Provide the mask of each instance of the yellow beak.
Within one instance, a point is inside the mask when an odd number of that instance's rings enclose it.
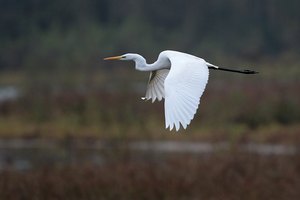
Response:
[[[121,56],[113,56],[115,57],[109,57],[103,59],[105,60],[119,60],[123,57]]]

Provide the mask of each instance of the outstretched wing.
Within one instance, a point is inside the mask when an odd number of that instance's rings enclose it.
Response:
[[[187,54],[175,52],[169,52],[165,55],[167,55],[171,63],[171,68],[169,73],[165,80],[165,124],[166,128],[170,128],[171,131],[175,124],[176,131],[178,131],[180,127],[180,123],[184,129],[189,125],[195,114],[197,110],[202,95],[206,86],[208,80],[209,72],[208,68],[204,60]]]
[[[159,102],[160,101],[165,97],[164,84],[165,79],[167,76],[170,70],[168,69],[161,69],[163,70],[152,71],[150,74],[149,81],[148,83],[145,97],[141,99],[149,100],[152,99],[152,104],[157,98]]]

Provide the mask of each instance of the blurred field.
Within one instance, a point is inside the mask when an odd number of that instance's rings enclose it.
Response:
[[[41,1],[33,0],[16,1],[5,0],[0,3],[0,198],[7,200],[72,199],[209,199],[247,199],[300,199],[300,162],[299,158],[300,130],[300,78],[299,39],[300,1],[292,0],[286,2],[281,0],[267,1],[236,0],[226,1],[210,0],[185,1],[179,0],[168,1],[106,0],[45,0]],[[212,71],[197,114],[188,129],[178,132],[164,129],[164,117],[163,102],[158,103],[144,102],[140,99],[145,93],[148,73],[136,72],[131,62],[103,62],[102,58],[128,52],[139,53],[146,57],[149,63],[153,62],[161,50],[170,49],[186,52],[204,58],[210,63],[226,67],[250,69],[261,72],[255,76]],[[157,146],[147,147],[147,143],[162,143],[164,151]],[[189,151],[179,150],[182,143]],[[201,147],[195,152],[195,144]]]
[[[172,158],[164,161],[158,160],[146,160],[140,161],[132,160],[129,154],[126,159],[111,162],[106,165],[96,167],[83,163],[79,166],[55,167],[46,167],[24,172],[8,170],[0,171],[0,198],[16,200],[19,199],[87,199],[201,199],[243,199],[247,200],[262,199],[298,199],[300,196],[300,164],[299,156],[275,156],[265,157],[249,154],[238,153],[233,151],[229,153],[217,153],[210,156],[201,157],[182,154],[178,154]]]
[[[252,143],[272,144],[299,145],[300,139],[300,116],[299,69],[296,63],[286,70],[282,65],[269,62],[263,63],[249,63],[260,74],[252,76],[219,72],[211,72],[207,89],[203,95],[198,113],[187,130],[176,133],[164,129],[163,103],[144,102],[139,98],[144,95],[148,74],[134,71],[129,63],[118,65],[107,71],[102,69],[103,63],[99,62],[99,68],[91,73],[73,71],[72,73],[52,74],[36,76],[27,72],[2,72],[0,81],[2,87],[11,86],[17,89],[19,94],[16,98],[0,101],[0,136],[4,145],[12,139],[20,139],[30,143],[37,138],[46,141],[44,146],[42,142],[39,147],[31,149],[21,145],[8,148],[0,147],[0,199],[160,199],[299,199],[300,162],[298,154],[268,155],[238,151],[237,145]],[[146,141],[194,141],[214,143],[225,142],[229,144],[229,151],[218,151],[205,154],[196,154],[177,152],[162,157],[155,153],[139,154],[120,148],[114,141],[120,144],[139,140]],[[71,145],[73,141],[85,142],[98,141],[107,142],[110,146],[109,151],[87,150],[78,151]],[[55,148],[48,150],[47,141],[64,145],[65,149]],[[100,160],[105,155],[106,161]]]
[[[0,102],[0,135],[5,138],[22,137],[54,138],[61,139],[67,136],[80,137],[92,137],[106,139],[142,139],[197,139],[213,141],[225,140],[236,141],[253,140],[259,142],[286,142],[297,143],[300,126],[300,100],[298,75],[300,74],[299,68],[295,65],[289,66],[289,70],[285,70],[281,65],[259,64],[253,64],[253,68],[261,72],[257,75],[248,75],[232,74],[224,72],[211,72],[207,88],[202,98],[198,113],[187,130],[181,132],[189,135],[169,133],[164,127],[163,102],[157,103],[144,102],[139,98],[144,95],[148,74],[134,71],[130,65],[132,63],[126,63],[125,66],[118,66],[112,71],[97,70],[92,75],[81,73],[61,74],[61,78],[51,74],[46,80],[24,74],[3,74],[2,85],[12,85],[20,89],[20,97],[14,100]],[[48,82],[50,78],[54,82]]]

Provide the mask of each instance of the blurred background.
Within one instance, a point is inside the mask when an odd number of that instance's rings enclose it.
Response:
[[[300,199],[300,163],[298,146],[300,142],[300,36],[300,1],[262,0],[230,0],[226,1],[182,0],[145,1],[131,0],[84,0],[0,0],[0,199]],[[234,68],[247,68],[259,71],[258,75],[246,75],[212,71],[197,114],[188,129],[176,133],[164,129],[164,118],[163,103],[141,102],[140,97],[144,96],[149,73],[135,71],[131,62],[104,62],[102,58],[129,52],[143,54],[149,63],[155,61],[159,53],[167,48],[196,55],[216,65]]]

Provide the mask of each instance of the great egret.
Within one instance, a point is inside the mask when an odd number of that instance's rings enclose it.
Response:
[[[175,51],[167,50],[160,53],[156,62],[147,65],[145,58],[138,54],[129,53],[119,56],[104,58],[104,60],[133,60],[135,63],[135,69],[141,71],[151,71],[147,87],[146,94],[142,99],[147,100],[152,99],[152,103],[156,100],[161,101],[165,97],[164,107],[165,105],[165,127],[171,130],[175,127],[177,132],[180,128],[180,123],[185,130],[188,124],[189,125],[197,110],[202,95],[207,84],[209,73],[209,69],[218,70],[248,74],[255,74],[259,72],[248,70],[238,70],[218,67],[205,61],[204,59],[188,54]]]

